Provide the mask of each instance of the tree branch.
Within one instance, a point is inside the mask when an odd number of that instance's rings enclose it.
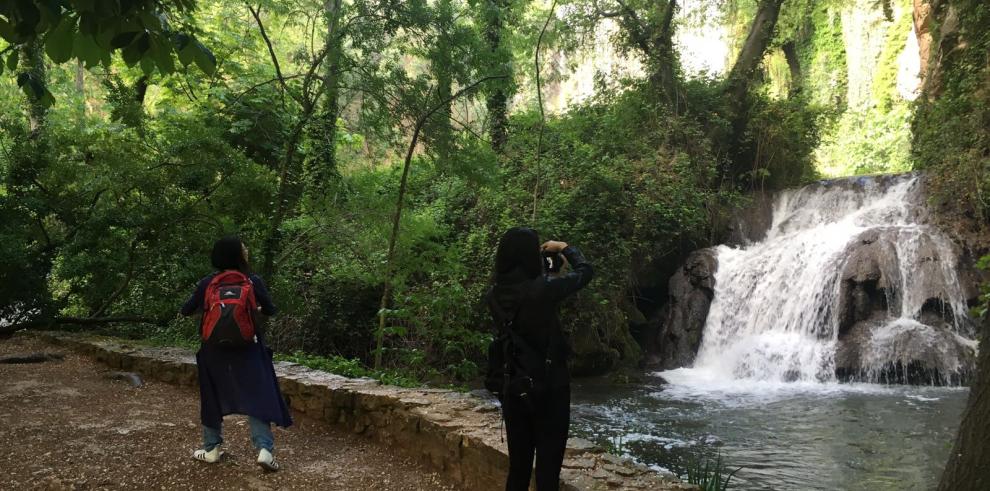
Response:
[[[137,239],[133,239],[130,244],[130,248],[128,252],[128,270],[125,278],[122,284],[108,297],[104,301],[100,307],[88,317],[95,318],[103,314],[109,306],[121,296],[126,290],[133,277],[135,269],[136,250],[139,243]]]
[[[91,217],[100,198],[108,189],[101,189],[95,193],[85,216],[85,217],[78,221],[74,227],[66,234],[64,242],[72,240],[82,227],[84,222],[88,221]]]
[[[670,50],[673,48],[671,40],[672,34],[673,19],[677,8],[676,0],[669,0],[667,7],[664,12],[664,14],[660,28],[660,32],[653,44],[660,46],[661,44],[665,49]]]
[[[405,157],[396,206],[386,259],[386,265],[384,289],[380,304],[379,314],[379,328],[376,334],[376,346],[374,364],[376,370],[380,368],[387,307],[392,288],[392,278],[394,267],[394,258],[395,246],[399,230],[404,197],[412,158],[422,128],[426,121],[436,112],[469,91],[473,90],[485,82],[492,80],[508,78],[507,74],[497,76],[487,76],[476,81],[463,88],[434,106],[417,118],[412,137]]]
[[[650,36],[646,35],[649,30],[639,18],[635,11],[627,5],[621,0],[616,0],[626,13],[624,19],[629,26],[630,34],[634,41],[643,51],[648,58],[652,58],[654,54],[653,49],[648,40]]]
[[[289,93],[291,97],[295,98],[290,92],[285,79],[282,73],[279,62],[271,41],[260,17],[260,6],[256,9],[249,5],[248,8],[255,20],[259,28],[260,33],[267,47],[269,54],[274,66],[277,78],[283,89],[283,106],[285,106],[284,94]]]
[[[243,97],[249,93],[254,91],[263,86],[275,82],[279,82],[283,80],[276,77],[253,85],[243,91],[234,98],[227,106],[231,106],[235,104]],[[290,80],[306,76],[303,74],[295,74],[288,76],[284,77],[284,80]]]
[[[539,109],[541,118],[540,132],[539,133],[536,160],[534,166],[535,174],[533,192],[533,205],[531,222],[535,224],[537,213],[539,182],[539,170],[542,154],[542,149],[545,126],[545,116],[540,75],[541,69],[539,57],[543,39],[548,26],[554,15],[557,0],[553,0],[549,13],[539,36],[535,51],[535,75]]]

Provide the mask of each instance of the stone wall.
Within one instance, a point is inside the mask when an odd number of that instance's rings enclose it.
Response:
[[[467,490],[502,489],[508,468],[507,450],[503,441],[499,411],[494,402],[471,395],[442,389],[410,389],[384,385],[370,379],[353,379],[307,368],[294,363],[276,362],[275,367],[283,393],[293,410],[396,447],[442,473]],[[146,378],[183,386],[196,386],[197,374],[194,353],[186,349],[145,347],[125,340],[59,332],[39,332],[34,334],[52,343],[65,346],[117,369],[139,372]],[[668,476],[663,476],[629,460],[605,453],[588,441],[573,438],[569,441],[562,476],[562,488],[573,490],[638,489],[663,490],[691,490],[697,487],[680,483]]]

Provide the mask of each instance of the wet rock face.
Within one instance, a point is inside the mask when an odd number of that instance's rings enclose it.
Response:
[[[840,289],[838,307],[838,322],[839,336],[844,337],[855,323],[885,316],[889,306],[890,279],[883,275],[882,263],[889,270],[896,267],[896,258],[890,257],[890,244],[880,241],[879,233],[871,231],[862,236],[852,245],[843,271],[840,277]]]
[[[681,268],[671,277],[669,285],[670,298],[666,317],[662,326],[658,342],[659,348],[659,356],[658,365],[665,370],[691,365],[698,350],[711,303],[714,295],[715,280],[714,275],[717,268],[717,261],[714,249],[702,249],[691,254]]]
[[[837,344],[836,357],[836,375],[839,380],[892,384],[935,385],[967,385],[971,380],[975,368],[976,352],[973,346],[961,341],[949,327],[927,325],[916,322],[904,322],[862,321],[853,325]]]
[[[765,238],[773,223],[773,204],[774,198],[773,194],[766,192],[754,192],[749,196],[750,202],[735,212],[730,220],[730,224],[727,230],[727,237],[726,244],[733,246],[742,246],[761,241]]]
[[[835,361],[836,376],[841,380],[931,385],[966,384],[974,368],[975,354],[973,346],[959,337],[958,333],[970,334],[971,320],[952,306],[948,300],[954,291],[973,291],[966,284],[968,278],[944,274],[948,270],[959,271],[962,264],[943,264],[945,248],[940,249],[933,236],[923,235],[910,244],[895,230],[870,230],[851,243],[840,277],[837,317],[838,333]],[[917,258],[906,266],[899,254]]]

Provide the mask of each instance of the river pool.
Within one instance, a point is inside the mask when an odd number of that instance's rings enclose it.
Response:
[[[690,459],[719,453],[731,469],[742,467],[731,481],[730,490],[933,490],[948,456],[968,394],[968,389],[857,384],[778,383],[733,381],[724,385],[694,383],[688,376],[683,382],[664,385],[658,377],[655,383],[619,386],[600,380],[578,381],[573,390],[572,433],[655,468],[669,470],[680,468]]]

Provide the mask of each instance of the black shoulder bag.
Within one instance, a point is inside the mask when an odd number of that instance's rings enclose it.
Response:
[[[543,392],[547,389],[550,363],[549,358],[535,349],[513,330],[512,326],[518,313],[518,309],[509,317],[496,302],[492,301],[493,310],[501,320],[497,335],[488,348],[488,367],[485,380],[485,388],[502,400],[507,394],[528,400],[534,395]]]

